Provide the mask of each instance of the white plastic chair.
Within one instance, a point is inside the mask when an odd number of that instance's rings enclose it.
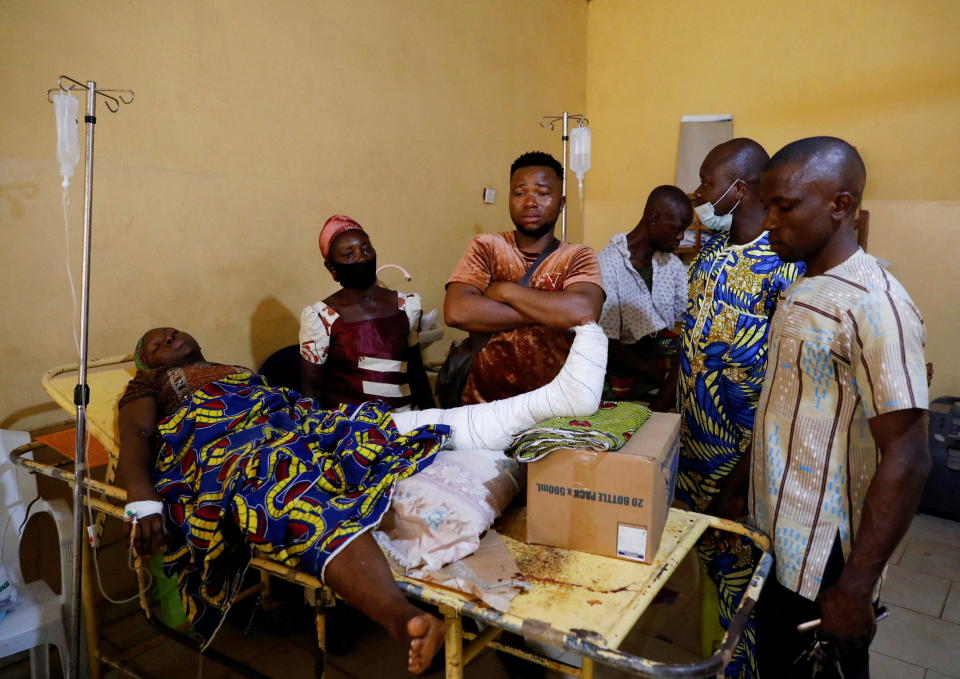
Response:
[[[0,521],[2,560],[19,595],[19,604],[0,624],[0,659],[30,649],[31,676],[35,679],[46,679],[49,675],[49,643],[58,647],[65,677],[70,666],[66,632],[64,603],[70,599],[68,589],[72,575],[72,515],[65,501],[38,499],[30,509],[30,517],[45,512],[51,515],[56,525],[59,545],[61,572],[61,595],[56,594],[42,579],[24,584],[20,566],[18,529],[25,517],[27,506],[38,494],[35,477],[10,461],[10,451],[31,441],[27,432],[0,430]]]

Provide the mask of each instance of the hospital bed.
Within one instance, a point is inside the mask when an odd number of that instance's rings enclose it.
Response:
[[[525,543],[524,509],[509,509],[498,524],[505,543],[530,586],[513,600],[507,613],[495,610],[469,595],[395,574],[398,587],[411,597],[437,607],[445,623],[445,676],[452,679],[462,678],[465,666],[485,648],[495,648],[571,675],[591,679],[598,661],[645,677],[706,677],[716,675],[727,664],[772,565],[768,538],[744,525],[696,513],[671,508],[658,554],[651,565]],[[668,665],[617,650],[619,646],[685,556],[707,530],[715,529],[748,536],[762,551],[741,605],[717,652],[702,661],[684,665]],[[103,515],[122,518],[126,492],[113,484],[119,445],[116,403],[135,371],[128,356],[91,361],[88,376],[91,399],[86,411],[89,432],[111,453],[104,482],[88,481],[90,506]],[[317,675],[322,677],[327,615],[335,600],[332,592],[313,576],[262,558],[253,558],[250,565],[261,572],[261,581],[240,594],[269,596],[270,577],[279,577],[304,587],[307,600],[316,609],[317,649]],[[84,555],[83,597],[89,651],[91,679],[99,679],[102,662],[138,677],[136,669],[100,651],[89,555]],[[77,366],[53,368],[42,379],[43,388],[59,406],[74,414],[73,396]],[[35,442],[17,449],[10,458],[33,471],[73,484],[75,475],[59,467],[35,462],[26,453],[43,445]],[[503,643],[504,632],[581,656],[579,668],[530,651],[526,645]],[[250,671],[208,649],[210,658],[234,669]],[[464,617],[479,621],[478,632],[464,630]],[[141,596],[144,613],[151,619],[149,603]]]

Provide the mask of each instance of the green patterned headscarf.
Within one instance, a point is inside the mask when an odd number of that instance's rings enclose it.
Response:
[[[144,340],[146,333],[138,340],[133,356],[135,365],[138,370],[143,371],[152,369],[147,363],[144,354]]]

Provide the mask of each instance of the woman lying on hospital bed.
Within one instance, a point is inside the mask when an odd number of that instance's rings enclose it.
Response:
[[[552,382],[534,391],[505,400],[445,410],[394,412],[377,401],[335,410],[316,410],[316,403],[291,390],[270,388],[262,377],[245,368],[207,362],[193,337],[172,328],[156,328],[144,334],[135,353],[138,371],[120,401],[120,482],[128,494],[127,512],[138,518],[132,529],[136,551],[145,556],[165,544],[165,569],[178,575],[183,602],[197,639],[205,646],[212,639],[237,591],[251,553],[312,573],[408,647],[408,670],[419,674],[428,667],[443,638],[442,621],[413,606],[395,585],[389,566],[369,531],[379,524],[390,503],[395,483],[428,467],[443,449],[504,449],[514,435],[547,418],[561,415],[584,416],[597,409],[605,370],[607,341],[598,325],[591,323],[579,326],[565,367]]]

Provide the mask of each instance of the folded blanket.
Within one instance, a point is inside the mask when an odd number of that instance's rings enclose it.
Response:
[[[559,417],[546,420],[518,435],[505,451],[506,455],[520,462],[533,462],[560,448],[604,450],[619,450],[635,431],[643,425],[650,416],[651,410],[645,406],[630,402],[606,402],[601,402],[598,410],[590,416],[577,418]]]

